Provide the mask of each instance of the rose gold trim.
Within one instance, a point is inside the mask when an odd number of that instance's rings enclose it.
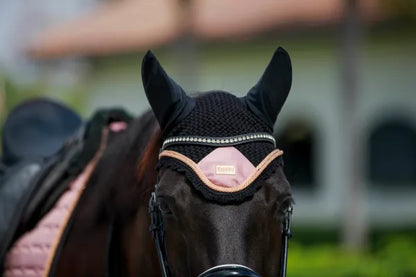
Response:
[[[250,185],[262,172],[272,161],[283,154],[283,150],[276,149],[266,156],[264,160],[255,168],[253,172],[244,182],[239,185],[235,187],[225,187],[219,186],[211,182],[204,174],[197,164],[189,158],[178,152],[170,150],[165,150],[159,154],[159,159],[162,157],[169,157],[174,158],[183,162],[189,166],[197,175],[204,183],[206,185],[210,188],[216,191],[223,192],[236,192],[244,189]]]
[[[50,250],[48,259],[46,263],[43,277],[49,276],[52,264],[54,260],[57,248],[61,239],[63,233],[74,210],[77,205],[82,194],[96,165],[101,157],[105,149],[107,143],[108,133],[108,129],[104,129],[102,132],[102,140],[99,148],[97,152],[93,158],[89,163],[81,174],[86,174],[87,176],[85,182],[82,186],[78,191],[75,199],[71,207],[69,207],[68,212],[54,241],[51,246],[51,250]]]

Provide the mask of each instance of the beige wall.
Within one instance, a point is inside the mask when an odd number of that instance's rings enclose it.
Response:
[[[304,191],[294,188],[296,203],[296,213],[293,219],[299,224],[318,224],[335,225],[339,224],[345,205],[346,184],[343,180],[345,161],[342,157],[341,145],[345,142],[342,135],[341,104],[341,51],[339,47],[340,43],[335,33],[314,35],[276,40],[266,39],[239,44],[204,45],[196,47],[194,54],[197,58],[195,62],[196,70],[192,76],[185,76],[186,70],[180,68],[180,64],[173,51],[167,48],[154,51],[168,73],[188,91],[218,89],[230,91],[238,95],[243,95],[259,78],[276,47],[281,44],[288,50],[292,58],[294,75],[292,91],[276,125],[277,130],[291,119],[298,118],[305,120],[315,129],[318,139],[316,146],[317,157],[315,157],[318,185],[315,191]],[[416,37],[411,33],[380,33],[374,34],[369,33],[364,41],[361,64],[359,104],[357,108],[360,120],[360,140],[364,141],[373,125],[391,115],[401,115],[409,119],[416,126]],[[141,85],[140,64],[143,53],[133,55],[95,60],[87,87],[90,93],[88,108],[92,110],[99,106],[112,105],[123,105],[136,115],[149,107]],[[416,184],[410,184],[406,189],[377,190],[369,184],[365,211],[368,221],[375,225],[412,224],[416,219],[414,200],[416,196]],[[362,159],[366,159],[364,148]]]

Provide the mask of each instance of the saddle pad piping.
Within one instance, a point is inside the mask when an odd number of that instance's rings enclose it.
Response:
[[[168,157],[173,158],[179,160],[189,166],[201,180],[205,184],[210,188],[216,191],[221,192],[225,192],[229,193],[241,191],[250,185],[262,172],[272,161],[282,155],[283,155],[283,151],[278,149],[274,149],[270,154],[266,156],[260,164],[254,169],[253,173],[249,175],[245,181],[239,185],[234,187],[225,187],[219,186],[211,182],[205,175],[196,163],[189,158],[180,153],[175,151],[169,150],[162,151],[159,155],[159,159],[163,157]]]

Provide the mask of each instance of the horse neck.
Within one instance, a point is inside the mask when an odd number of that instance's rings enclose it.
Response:
[[[150,219],[147,210],[147,204],[156,180],[156,167],[160,136],[156,122],[151,114],[146,113],[132,124],[126,132],[109,144],[92,175],[74,216],[72,227],[58,260],[55,272],[57,276],[76,276],[101,275],[109,270],[115,272],[117,276],[160,276],[159,268],[155,246],[149,231]]]
[[[133,219],[127,223],[121,235],[122,241],[121,243],[125,252],[124,255],[126,257],[125,264],[126,276],[161,276],[155,244],[149,230],[150,224],[150,217],[148,211],[148,200],[156,182],[156,166],[158,159],[158,153],[161,146],[161,134],[159,129],[155,127],[150,138],[146,144],[144,150],[140,156],[137,171],[137,179],[140,181],[138,185],[141,191],[137,210]]]

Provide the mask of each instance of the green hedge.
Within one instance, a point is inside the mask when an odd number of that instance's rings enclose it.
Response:
[[[382,241],[376,250],[357,252],[345,251],[342,247],[334,245],[323,245],[303,246],[295,242],[295,239],[290,242],[288,266],[288,277],[320,276],[345,277],[356,276],[399,277],[416,276],[416,238],[412,236],[391,237]]]

